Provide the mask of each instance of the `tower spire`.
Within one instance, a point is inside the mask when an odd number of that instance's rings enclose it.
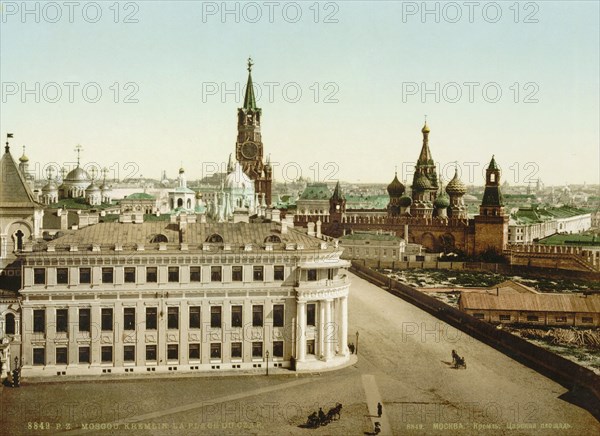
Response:
[[[251,75],[252,67],[254,64],[251,58],[249,56],[248,61],[248,68],[247,66],[248,74],[248,78],[245,95],[244,103],[243,108],[247,110],[256,110],[256,105],[255,96],[253,88],[252,76]]]

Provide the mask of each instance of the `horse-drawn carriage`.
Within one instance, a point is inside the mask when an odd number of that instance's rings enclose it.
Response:
[[[342,403],[336,403],[336,406],[332,408],[325,414],[320,408],[318,412],[313,412],[307,419],[306,427],[312,428],[316,428],[320,426],[324,426],[330,423],[335,420],[340,420],[341,416]]]
[[[466,369],[466,363],[465,358],[458,355],[455,350],[452,350],[452,368],[457,369],[462,368]]]

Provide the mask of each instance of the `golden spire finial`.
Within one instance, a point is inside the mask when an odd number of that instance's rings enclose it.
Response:
[[[251,57],[249,57],[248,60],[248,68],[247,68],[249,72],[250,73],[252,69],[252,67],[254,64]]]

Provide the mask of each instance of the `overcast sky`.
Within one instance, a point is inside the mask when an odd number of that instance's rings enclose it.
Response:
[[[424,114],[431,129],[430,148],[446,182],[452,175],[457,161],[464,181],[482,185],[481,171],[494,153],[510,184],[523,184],[538,177],[547,184],[599,183],[600,140],[599,133],[599,2],[502,2],[448,3],[428,2],[424,12],[422,2],[282,2],[230,3],[194,1],[86,2],[26,2],[2,2],[0,70],[2,86],[0,134],[14,133],[12,153],[19,157],[24,143],[33,167],[41,168],[50,162],[71,166],[75,159],[74,146],[83,145],[82,163],[96,162],[121,178],[132,176],[159,177],[163,169],[173,178],[182,164],[190,179],[209,174],[235,150],[237,112],[247,78],[246,61],[250,54],[254,61],[253,76],[263,113],[262,126],[265,153],[270,154],[278,181],[299,175],[325,181],[390,182],[396,166],[402,179],[408,178],[420,151]]]

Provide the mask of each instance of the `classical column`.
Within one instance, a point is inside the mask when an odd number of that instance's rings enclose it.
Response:
[[[326,344],[325,343],[326,329],[325,308],[326,304],[325,300],[319,300],[319,307],[318,340],[318,349],[317,356],[325,356],[325,348]]]
[[[333,342],[335,339],[335,335],[330,334],[335,331],[335,323],[332,323],[332,299],[324,300],[325,310],[325,327],[324,352],[323,354],[326,361],[332,357],[332,352]]]
[[[298,345],[297,352],[297,360],[301,362],[305,360],[306,350],[306,302],[297,302],[297,317],[298,321],[297,332],[297,341]]]
[[[345,356],[348,354],[348,348],[347,344],[348,332],[348,296],[344,296],[340,298],[340,303],[339,305],[341,314],[339,318],[341,323],[341,327],[340,350],[341,354]]]

